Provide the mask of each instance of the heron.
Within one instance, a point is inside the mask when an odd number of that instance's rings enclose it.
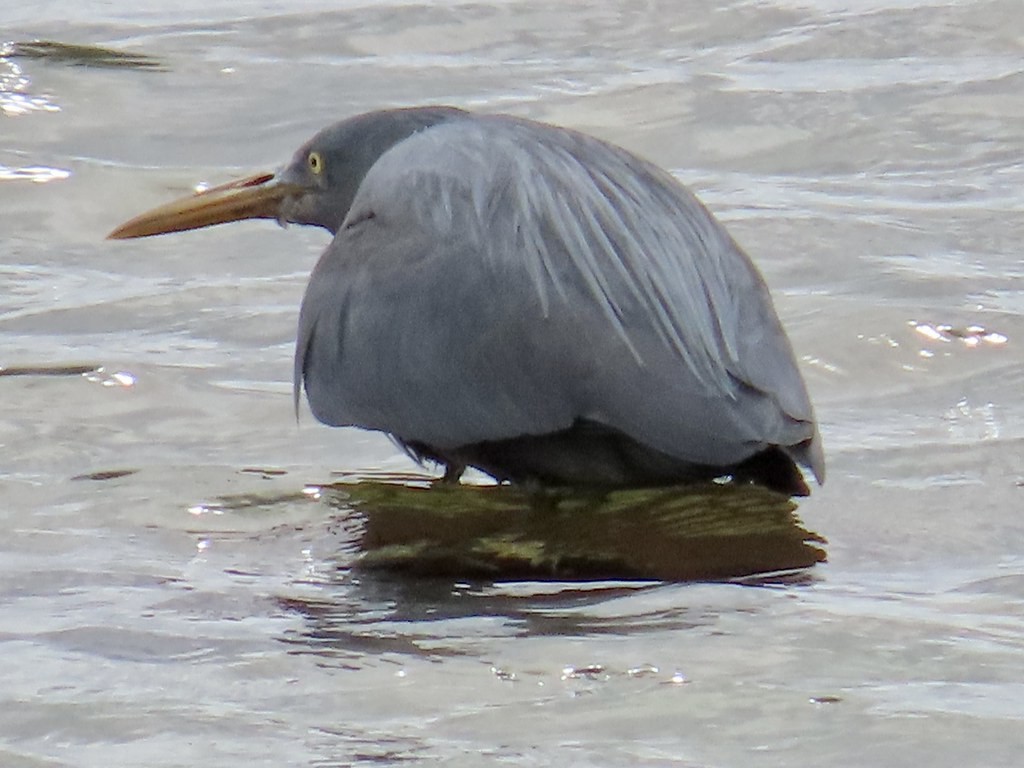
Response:
[[[214,187],[143,213],[109,233],[112,239],[141,237],[254,218],[322,227],[334,237],[311,273],[299,314],[293,377],[296,414],[303,388],[315,419],[330,426],[353,426],[386,433],[415,459],[444,467],[444,479],[457,482],[467,466],[512,483],[603,488],[666,486],[712,480],[758,484],[792,496],[810,494],[801,466],[823,484],[826,464],[812,402],[764,279],[747,254],[696,196],[666,171],[618,146],[575,130],[508,115],[474,113],[446,105],[378,110],[345,119],[318,132],[282,168]]]

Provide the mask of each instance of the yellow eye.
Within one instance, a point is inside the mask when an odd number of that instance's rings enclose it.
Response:
[[[319,175],[323,170],[324,163],[321,154],[314,151],[309,153],[307,160],[309,168],[313,174]]]

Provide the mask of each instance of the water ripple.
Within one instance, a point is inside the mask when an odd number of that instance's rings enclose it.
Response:
[[[43,166],[30,166],[15,168],[0,164],[0,181],[29,181],[37,183],[44,183],[56,180],[63,180],[69,178],[72,173],[68,170]]]
[[[19,64],[4,57],[9,53],[10,46],[0,46],[0,114],[11,116],[16,116],[28,114],[32,112],[60,112],[60,107],[50,100],[49,96],[32,94],[28,91],[30,83]]]

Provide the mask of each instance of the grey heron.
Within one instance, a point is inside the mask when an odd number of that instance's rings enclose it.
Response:
[[[824,455],[814,412],[793,351],[760,272],[714,216],[675,177],[620,147],[576,131],[506,115],[473,114],[450,106],[381,110],[346,119],[317,133],[277,173],[262,173],[161,206],[126,223],[109,234],[114,239],[140,237],[250,218],[323,226],[334,236],[313,271],[301,305],[294,365],[295,405],[303,387],[315,418],[326,424],[384,431],[415,457],[445,465],[445,478],[455,480],[470,465],[504,481],[606,487],[678,484],[727,476],[797,496],[810,493],[799,466],[824,481]]]

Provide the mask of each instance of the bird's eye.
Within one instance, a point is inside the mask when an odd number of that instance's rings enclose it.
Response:
[[[317,152],[314,151],[309,153],[307,160],[309,168],[314,174],[320,174],[323,170],[324,163],[321,155]]]

